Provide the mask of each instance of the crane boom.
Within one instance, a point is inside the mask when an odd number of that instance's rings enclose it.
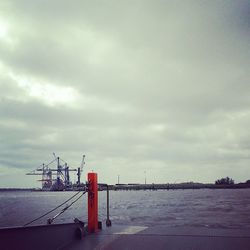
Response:
[[[80,169],[81,173],[82,173],[84,165],[85,165],[85,155],[83,155],[82,160],[80,167]]]

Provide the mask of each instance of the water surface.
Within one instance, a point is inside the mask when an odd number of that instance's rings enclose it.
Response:
[[[231,190],[227,189],[219,190],[202,189],[198,190],[181,190],[139,191],[110,191],[110,211],[112,223],[116,224],[149,226],[156,225],[167,225],[172,227],[187,226],[218,228],[250,228],[250,189]],[[72,196],[76,192],[32,192],[22,191],[14,192],[0,192],[0,227],[13,226],[19,226],[24,224],[48,211]],[[54,222],[57,223],[72,222],[75,217],[86,222],[87,218],[87,196],[85,195]],[[99,192],[99,219],[105,222],[106,216],[106,192]],[[60,209],[33,224],[46,224],[47,219],[51,217],[61,210]]]

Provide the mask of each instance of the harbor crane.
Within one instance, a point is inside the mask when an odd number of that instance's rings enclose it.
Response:
[[[80,180],[84,165],[85,165],[85,155],[83,155],[82,160],[80,166],[77,171],[77,176],[78,178],[77,183],[78,187],[80,184]]]
[[[41,175],[42,179],[38,181],[42,181],[42,189],[47,190],[63,190],[63,189],[72,187],[72,183],[70,181],[70,177],[69,173],[72,172],[76,172],[81,173],[84,163],[84,158],[83,158],[80,169],[70,168],[67,163],[61,158],[56,156],[54,152],[53,154],[55,158],[55,159],[51,161],[51,162],[47,164],[43,164],[36,169],[26,174],[29,175]],[[57,164],[55,168],[52,168],[49,166],[53,164]],[[80,184],[80,177],[78,177],[79,182]],[[53,176],[55,177],[57,178],[53,178]]]

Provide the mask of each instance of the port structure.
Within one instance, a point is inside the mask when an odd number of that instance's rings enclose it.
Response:
[[[81,175],[83,171],[83,168],[85,164],[85,155],[83,155],[82,160],[80,166],[77,170],[77,174],[78,178],[77,182],[77,186],[80,186],[81,183],[80,182]]]
[[[43,177],[41,178],[43,179],[37,180],[42,182],[42,190],[51,190],[58,191],[68,189],[73,189],[73,185],[71,181],[70,180],[70,172],[77,172],[78,179],[77,181],[77,185],[75,186],[80,186],[80,177],[85,163],[84,161],[85,155],[83,155],[82,163],[81,163],[80,167],[76,168],[70,168],[68,164],[64,160],[59,157],[56,157],[54,154],[55,158],[55,159],[50,162],[51,163],[45,164],[43,163],[42,165],[26,174],[27,175],[38,175]]]

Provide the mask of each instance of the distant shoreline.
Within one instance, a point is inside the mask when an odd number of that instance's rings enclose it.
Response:
[[[171,184],[131,184],[133,185],[127,184],[118,184],[110,186],[109,190],[165,190],[186,189],[237,189],[250,188],[250,184],[248,183],[243,183],[227,185],[225,184],[220,185],[214,184],[213,184],[191,183],[193,182],[189,183]]]
[[[5,192],[10,191],[39,191],[42,189],[32,188],[0,188],[0,192],[4,192],[7,191]]]
[[[205,184],[200,183],[182,183],[178,184],[121,184],[109,185],[109,190],[119,191],[120,190],[161,190],[190,189],[241,189],[250,188],[250,184],[248,183],[243,183],[228,185]],[[22,191],[29,191],[34,192],[32,191],[52,192],[49,190],[43,190],[39,188],[0,188],[0,192],[7,192],[11,191],[15,192]],[[99,184],[99,191],[103,191],[106,190],[106,185]],[[79,191],[79,189],[75,188],[77,189],[62,190],[65,191]]]

